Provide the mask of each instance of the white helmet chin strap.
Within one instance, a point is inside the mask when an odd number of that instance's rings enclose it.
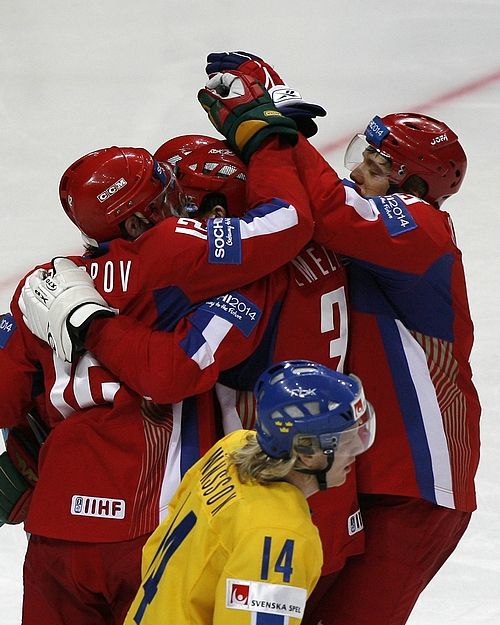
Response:
[[[94,247],[96,248],[100,246],[99,245],[98,241],[92,238],[87,235],[82,231],[81,230],[81,235],[84,242],[85,246]]]

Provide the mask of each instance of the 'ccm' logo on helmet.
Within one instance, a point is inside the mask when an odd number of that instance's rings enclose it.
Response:
[[[114,183],[104,191],[97,195],[97,198],[101,203],[106,201],[110,197],[127,185],[127,181],[122,177]]]

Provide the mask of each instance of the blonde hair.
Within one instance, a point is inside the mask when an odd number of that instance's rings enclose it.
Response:
[[[253,481],[264,484],[280,480],[290,473],[295,468],[303,465],[298,456],[297,452],[293,450],[290,458],[284,459],[273,458],[269,456],[263,451],[258,442],[254,432],[249,432],[246,437],[246,444],[230,453],[229,458],[229,463],[234,465],[237,470],[239,478],[244,483]]]

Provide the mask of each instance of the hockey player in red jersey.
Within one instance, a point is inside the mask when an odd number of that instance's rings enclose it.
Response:
[[[346,209],[329,210],[334,198],[327,193],[320,199],[314,192],[314,176],[307,187],[316,210],[318,240],[352,258],[349,268],[352,336],[349,369],[364,377],[378,411],[384,415],[375,449],[356,466],[367,535],[367,548],[363,558],[351,560],[332,596],[327,599],[327,610],[336,604],[335,616],[323,624],[371,623],[375,612],[385,624],[400,625],[406,622],[418,596],[453,551],[467,527],[476,505],[474,479],[479,459],[479,428],[480,406],[469,363],[473,334],[461,254],[456,244],[450,216],[440,208],[444,200],[458,191],[466,169],[466,156],[455,134],[443,123],[423,115],[409,113],[374,117],[365,131],[364,149],[351,174],[354,190],[368,196],[380,195],[361,205],[346,185]],[[335,176],[321,158],[314,161],[308,145],[298,158],[314,166],[326,189]],[[349,606],[342,598],[362,583],[362,605]]]
[[[177,324],[173,332],[155,332],[125,315],[110,320],[96,319],[91,325],[85,341],[86,348],[123,382],[141,394],[149,396],[160,404],[171,400],[174,385],[187,376],[204,384],[213,376],[213,384],[222,370],[217,388],[226,433],[242,421],[251,428],[255,417],[251,400],[246,415],[240,410],[261,370],[271,362],[306,354],[341,371],[344,364],[347,344],[347,303],[345,293],[345,271],[336,256],[310,241],[285,269],[280,269],[268,277],[223,297],[205,303]],[[195,217],[216,211],[217,215],[242,216],[245,211],[245,166],[224,143],[213,138],[193,135],[170,140],[155,152],[155,157],[176,167],[176,173],[187,195]],[[310,503],[314,511],[314,520],[320,530],[324,548],[323,574],[331,574],[341,569],[347,556],[363,552],[363,536],[356,494],[354,471],[343,487],[332,492],[315,494]],[[224,308],[250,302],[262,312],[256,331],[246,337],[236,323],[232,329],[224,317]],[[49,289],[35,276],[30,283],[32,292]],[[293,184],[293,179],[282,170],[284,184]],[[213,330],[222,322],[227,329],[224,334]],[[23,294],[28,299],[28,288]],[[305,319],[308,330],[304,331]]]
[[[11,313],[3,316],[0,354],[2,413],[2,426],[10,427],[22,422],[36,395],[43,398],[44,417],[51,431],[41,451],[39,477],[25,525],[31,535],[25,564],[23,625],[120,623],[138,584],[141,546],[158,521],[166,458],[173,429],[169,413],[148,410],[142,398],[105,369],[88,351],[74,358],[72,346],[65,336],[54,337],[60,357],[26,329],[17,303],[24,279],[13,296]],[[67,213],[84,233],[91,253],[72,259],[89,273],[112,306],[164,329],[174,324],[197,300],[240,286],[287,262],[310,239],[312,223],[305,194],[289,196],[293,204],[268,197],[245,219],[209,220],[206,225],[186,217],[167,217],[168,211],[183,209],[174,175],[143,149],[113,148],[93,152],[71,166],[61,180],[61,196]],[[87,322],[94,314],[112,314],[102,297],[79,309],[79,322]],[[186,395],[191,394],[189,378],[183,381]],[[268,246],[275,250],[270,260]],[[201,450],[192,448],[194,458]],[[208,431],[203,438],[210,444]]]
[[[360,375],[381,419],[376,445],[357,465],[367,537],[366,554],[350,560],[335,586],[307,623],[372,625],[374,621],[392,625],[405,623],[420,593],[456,547],[475,508],[474,478],[479,458],[479,401],[473,385],[469,360],[473,336],[462,263],[449,215],[440,209],[444,200],[458,191],[466,171],[466,156],[455,134],[444,123],[424,115],[405,113],[372,118],[363,136],[356,137],[347,149],[346,160],[352,163],[351,181],[343,185],[333,170],[308,142],[301,138],[295,152],[299,175],[308,192],[316,221],[315,240],[350,259],[349,276],[351,303],[351,339],[348,369]],[[209,56],[208,73],[240,67],[258,77],[268,65],[245,53],[222,53]],[[220,96],[204,91],[201,97],[205,109]],[[264,170],[280,165],[272,158],[260,160]],[[222,122],[217,127],[231,139],[231,134]],[[231,89],[231,77],[219,80]],[[207,84],[214,89],[216,78]]]

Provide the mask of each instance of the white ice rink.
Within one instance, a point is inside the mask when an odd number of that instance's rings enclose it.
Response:
[[[17,281],[33,264],[81,249],[80,236],[59,207],[57,184],[65,167],[87,151],[111,145],[144,146],[152,151],[172,135],[189,132],[214,133],[195,97],[204,80],[204,63],[207,52],[240,49],[252,51],[271,61],[285,78],[307,98],[321,103],[330,111],[314,141],[340,173],[342,169],[342,145],[375,114],[416,110],[444,119],[458,133],[469,158],[468,172],[460,194],[445,204],[454,219],[459,245],[463,251],[476,334],[472,366],[482,402],[482,458],[477,479],[479,507],[461,544],[419,600],[409,625],[498,625],[500,619],[500,381],[499,377],[500,201],[497,186],[500,182],[500,0],[287,0],[183,0],[0,0],[0,267],[0,310],[6,310]],[[22,590],[22,563],[26,540],[21,527],[0,527],[0,625],[20,625]]]

